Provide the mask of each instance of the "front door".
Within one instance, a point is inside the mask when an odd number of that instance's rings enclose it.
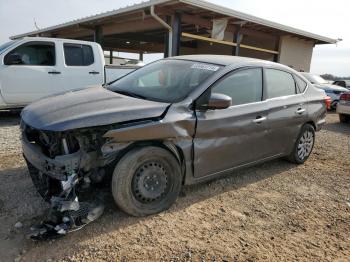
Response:
[[[36,41],[29,41],[15,48],[5,55],[3,69],[0,73],[2,96],[7,104],[21,105],[25,105],[46,96],[56,93],[61,87],[61,77],[62,77],[57,69],[56,60],[56,50],[54,42]],[[21,60],[11,63],[9,57],[14,54],[18,56]]]
[[[207,176],[268,157],[270,153],[266,137],[268,136],[267,118],[268,108],[266,101],[262,101],[263,93],[263,76],[261,68],[247,68],[232,72],[222,78],[207,91],[229,95],[232,99],[232,106],[226,109],[201,111],[196,111],[197,119],[197,126],[194,141],[194,172],[196,177],[200,177]]]

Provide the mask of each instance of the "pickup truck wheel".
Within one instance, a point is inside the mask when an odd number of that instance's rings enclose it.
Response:
[[[339,114],[339,119],[341,123],[346,123],[350,121],[350,116],[345,115],[343,114]]]
[[[303,164],[309,157],[312,151],[314,145],[315,139],[315,131],[313,126],[309,124],[305,124],[302,128],[294,146],[293,152],[288,156],[288,160],[293,163],[299,164]]]
[[[144,216],[158,213],[169,208],[176,200],[181,188],[181,174],[178,162],[171,153],[164,149],[156,147],[148,146],[149,147],[137,148],[128,152],[118,163],[114,171],[112,181],[112,194],[117,205],[125,212],[134,216]]]

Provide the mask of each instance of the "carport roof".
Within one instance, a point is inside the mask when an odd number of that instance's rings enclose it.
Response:
[[[118,17],[116,16],[136,11],[141,11],[151,7],[153,5],[155,6],[167,4],[180,4],[185,7],[190,7],[200,9],[212,14],[215,13],[220,15],[223,17],[228,17],[247,22],[252,24],[262,26],[259,29],[267,31],[270,30],[275,30],[308,39],[315,40],[317,44],[332,44],[337,43],[337,40],[291,27],[254,16],[218,5],[201,0],[151,0],[141,3],[132,5],[118,9],[87,17],[60,24],[42,29],[18,35],[12,36],[11,39],[21,38],[27,36],[33,36],[43,34],[51,33],[78,25],[98,23],[109,17]]]

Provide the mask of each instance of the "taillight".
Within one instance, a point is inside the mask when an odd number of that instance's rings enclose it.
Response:
[[[326,108],[330,110],[331,108],[331,98],[328,96],[326,96],[324,100],[325,100]]]
[[[346,92],[348,93],[345,93],[340,96],[340,100],[350,101],[350,92]]]

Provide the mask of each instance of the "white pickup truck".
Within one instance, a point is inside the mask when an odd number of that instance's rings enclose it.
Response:
[[[28,104],[41,98],[61,93],[85,88],[91,86],[98,85],[102,85],[120,77],[125,74],[135,69],[135,67],[123,66],[118,66],[106,67],[103,52],[101,47],[98,43],[65,39],[36,37],[29,37],[8,42],[0,46],[0,109],[7,109],[20,108]]]

